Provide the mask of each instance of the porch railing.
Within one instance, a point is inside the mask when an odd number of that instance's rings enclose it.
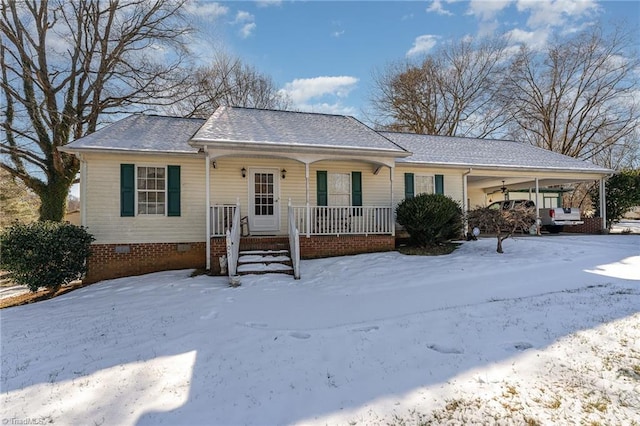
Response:
[[[302,235],[326,235],[369,234],[393,234],[394,226],[392,210],[390,206],[346,206],[342,207],[330,206],[292,206],[292,212],[296,227]]]
[[[239,253],[241,231],[240,216],[240,206],[237,205],[233,214],[231,228],[226,230],[226,238],[227,262],[229,277],[233,277],[237,275],[237,269]]]
[[[210,207],[211,211],[211,227],[210,227],[212,236],[225,236],[228,230],[230,230],[235,221],[234,220],[234,215],[238,206],[237,204],[221,204],[219,205],[214,205]]]
[[[300,248],[299,231],[296,226],[296,223],[294,215],[294,209],[289,202],[288,209],[288,231],[290,251],[290,255],[293,267],[294,277],[296,279],[300,279]]]

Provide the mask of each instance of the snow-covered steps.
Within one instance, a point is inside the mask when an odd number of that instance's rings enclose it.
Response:
[[[241,251],[239,255],[237,273],[240,275],[274,273],[283,273],[293,275],[293,269],[291,259],[288,250],[249,250],[247,251]]]

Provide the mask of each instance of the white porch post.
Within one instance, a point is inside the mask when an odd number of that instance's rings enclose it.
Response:
[[[468,212],[470,208],[468,204],[468,175],[472,172],[472,168],[469,168],[469,170],[463,173],[463,185],[462,198],[463,196],[462,205],[464,217],[463,222],[463,235],[466,235],[467,232],[469,232],[468,226]]]
[[[392,236],[395,236],[395,231],[394,208],[394,182],[395,166],[391,166],[390,169],[390,208],[391,206],[389,222],[390,221],[391,232]]]
[[[80,184],[79,182],[80,189],[79,194],[80,192],[80,225],[86,228],[87,224],[87,181],[87,164],[85,159],[82,154],[78,154],[80,161]]]
[[[541,235],[540,224],[540,217],[539,196],[539,180],[536,176],[535,180],[536,196],[535,195],[536,202],[535,200],[536,210],[536,233],[537,235]]]
[[[599,187],[600,203],[600,209],[602,221],[602,230],[607,229],[607,225],[606,204],[606,183],[605,178],[601,178]]]
[[[211,219],[210,196],[210,156],[208,151],[205,146],[205,184],[206,224],[206,270],[211,270]]]
[[[310,178],[309,173],[309,163],[305,161],[305,174],[306,196],[306,210],[305,214],[306,218],[305,217],[306,227],[306,235],[308,239],[310,236],[310,217],[311,219],[310,210],[310,200],[309,187],[310,183],[309,182]]]

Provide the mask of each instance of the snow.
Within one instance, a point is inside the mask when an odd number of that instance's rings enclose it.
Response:
[[[57,424],[140,425],[214,424],[219,425],[271,424],[404,424],[429,423],[473,424],[572,423],[627,424],[640,421],[640,235],[572,236],[562,235],[506,239],[504,255],[495,254],[495,238],[466,242],[451,255],[434,257],[406,256],[394,252],[302,261],[300,281],[283,274],[243,276],[241,287],[229,288],[227,277],[189,276],[191,271],[173,271],[101,282],[47,301],[0,311],[2,349],[0,416],[9,423],[30,419]]]

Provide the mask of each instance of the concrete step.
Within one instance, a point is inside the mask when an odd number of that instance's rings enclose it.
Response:
[[[280,245],[272,242],[268,248],[241,250],[239,254],[237,271],[238,275],[278,273],[283,273],[293,275],[293,266],[288,249],[282,249]]]

